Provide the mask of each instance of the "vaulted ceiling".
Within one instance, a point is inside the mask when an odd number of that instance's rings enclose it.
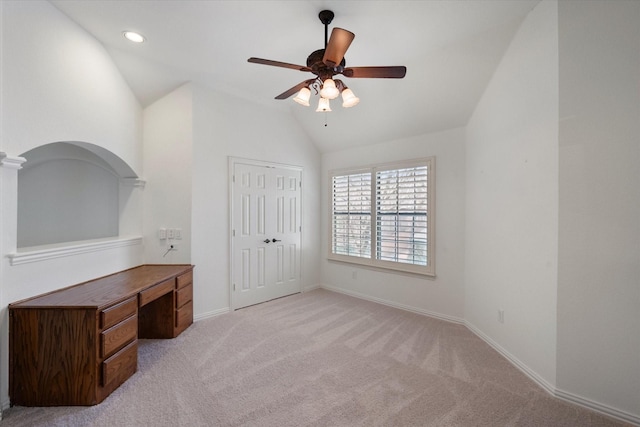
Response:
[[[523,19],[540,0],[321,1],[181,1],[51,0],[54,5],[103,43],[143,106],[147,106],[180,85],[190,81],[271,107],[289,111],[322,152],[381,142],[458,127],[466,124],[501,58]],[[330,29],[336,26],[352,31],[356,36],[345,56],[346,66],[406,65],[408,73],[404,79],[343,79],[362,101],[357,106],[344,110],[339,99],[332,101],[332,113],[316,113],[317,96],[312,96],[312,107],[303,107],[290,100],[274,100],[275,96],[314,75],[294,70],[247,63],[247,59],[252,56],[303,65],[311,52],[324,47],[324,28],[317,15],[325,8],[336,13]],[[139,31],[148,39],[142,44],[133,44],[122,37],[123,30]]]

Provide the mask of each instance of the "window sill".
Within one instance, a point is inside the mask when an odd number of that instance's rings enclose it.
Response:
[[[435,278],[436,276],[435,271],[427,269],[426,267],[409,264],[375,261],[368,258],[363,258],[351,256],[345,256],[330,254],[327,259],[331,261],[368,267],[374,269],[391,273],[407,273],[413,275],[426,276],[429,278]]]
[[[35,262],[39,262],[67,256],[72,256],[87,253],[122,247],[138,245],[142,245],[142,237],[138,236],[130,237],[118,237],[57,244],[40,246],[34,247],[22,248],[15,252],[7,255],[12,266]]]

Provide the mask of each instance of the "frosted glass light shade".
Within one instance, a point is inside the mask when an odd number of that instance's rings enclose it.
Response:
[[[336,86],[334,81],[331,78],[324,80],[322,88],[320,91],[320,96],[329,100],[334,99],[338,97],[340,93]]]
[[[310,106],[309,101],[311,93],[310,89],[306,87],[303,87],[293,99],[296,102],[304,106]]]
[[[321,97],[319,101],[318,108],[317,106],[316,112],[331,112],[330,104],[329,100],[323,97]]]
[[[355,96],[351,89],[347,88],[348,89],[343,90],[342,94],[343,102],[342,106],[345,108],[349,108],[356,105],[360,102],[359,98]]]

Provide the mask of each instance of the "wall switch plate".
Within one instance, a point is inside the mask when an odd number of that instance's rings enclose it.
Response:
[[[170,239],[174,239],[175,237],[175,230],[171,228],[167,229],[167,238]]]
[[[182,238],[182,232],[181,228],[176,228],[175,231],[174,235],[176,240],[181,240]]]
[[[164,228],[160,228],[158,231],[158,238],[162,240],[166,239],[167,237],[167,230]]]
[[[500,323],[504,323],[504,310],[498,310],[498,320]]]

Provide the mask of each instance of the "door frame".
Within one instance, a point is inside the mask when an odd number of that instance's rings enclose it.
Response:
[[[228,285],[229,293],[229,303],[230,311],[236,311],[234,288],[234,248],[234,198],[234,172],[236,164],[243,164],[253,166],[272,168],[280,168],[293,170],[299,172],[301,177],[300,182],[300,241],[299,290],[301,293],[303,288],[302,282],[304,258],[303,253],[304,227],[304,196],[303,192],[304,184],[304,168],[301,166],[244,158],[240,157],[228,156],[228,213],[229,217],[228,224],[229,254],[229,281]]]

